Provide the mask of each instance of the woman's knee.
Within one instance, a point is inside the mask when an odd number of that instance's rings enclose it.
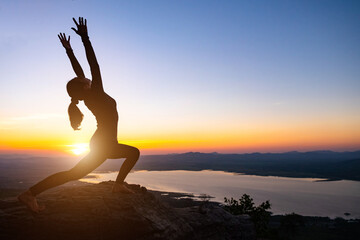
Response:
[[[139,158],[140,154],[140,152],[138,148],[134,147],[132,147],[130,155],[135,159],[137,160]]]
[[[138,159],[140,155],[140,152],[138,148],[132,146],[126,145],[122,145],[126,147],[123,150],[126,158]]]

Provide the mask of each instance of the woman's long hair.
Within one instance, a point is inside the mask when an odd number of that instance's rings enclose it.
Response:
[[[85,78],[75,77],[67,83],[67,91],[68,93],[71,98],[71,102],[68,108],[68,112],[71,125],[74,130],[80,130],[80,126],[84,116],[80,110],[77,106],[78,102],[79,104],[79,100],[75,97],[78,96],[81,91],[84,91],[84,86],[87,84],[86,81],[91,81]]]
[[[71,125],[74,130],[80,130],[80,126],[84,116],[80,110],[77,106],[78,102],[78,100],[76,100],[72,99],[70,104],[68,108],[68,112]]]

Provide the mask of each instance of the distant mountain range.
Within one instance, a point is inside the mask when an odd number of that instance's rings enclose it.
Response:
[[[254,175],[269,176],[323,178],[330,180],[339,180],[343,179],[360,181],[360,151],[346,152],[321,151],[303,152],[298,152],[294,151],[283,153],[259,153],[237,154],[204,153],[196,152],[191,152],[178,154],[156,155],[148,155],[142,156],[134,168],[134,170],[191,170],[195,171],[206,170],[215,170]],[[50,174],[68,169],[75,165],[77,158],[71,157],[66,158],[48,157],[39,157],[28,155],[18,155],[0,154],[0,188],[6,186],[10,183],[27,185],[33,183]],[[96,171],[118,171],[123,160],[107,160],[104,164],[99,167]]]
[[[191,152],[179,154],[153,155],[143,156],[135,166],[135,170],[203,170],[207,169],[212,170],[217,170],[240,173],[255,175],[270,176],[299,177],[324,178],[332,180],[346,179],[360,181],[360,151],[346,152],[321,151],[303,152],[293,151],[284,153],[259,153],[237,154],[204,153],[196,152]],[[112,161],[108,161],[98,169],[101,170],[118,170],[119,164]]]

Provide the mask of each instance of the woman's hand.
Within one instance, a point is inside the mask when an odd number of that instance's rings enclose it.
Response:
[[[67,40],[66,37],[65,33],[61,33],[59,34],[58,35],[58,36],[60,40],[60,41],[65,49],[67,50],[70,49],[68,50],[72,49],[70,43],[70,37],[69,35]]]
[[[79,17],[79,25],[77,22],[74,17],[73,20],[76,25],[77,29],[77,30],[74,28],[70,28],[73,30],[80,36],[83,38],[83,37],[87,37],[88,35],[87,31],[87,27],[86,22],[87,24],[86,18],[85,20],[81,17]]]

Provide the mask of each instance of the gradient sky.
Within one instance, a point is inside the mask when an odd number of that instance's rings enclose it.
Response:
[[[91,77],[81,40],[70,28],[74,26],[72,17],[84,16],[88,21],[88,31],[101,68],[105,91],[117,101],[119,114],[119,142],[138,146],[144,154],[193,151],[242,152],[277,152],[293,150],[305,151],[318,149],[351,150],[360,149],[360,1],[169,1],[1,1],[0,7],[0,149],[4,151],[17,150],[46,150],[69,151],[71,145],[88,142],[96,127],[95,119],[81,102],[80,107],[85,115],[82,130],[74,132],[70,126],[67,114],[67,107],[70,101],[65,88],[66,82],[75,76],[64,50],[56,36],[60,31],[70,35],[74,51],[85,71],[86,76]]]

